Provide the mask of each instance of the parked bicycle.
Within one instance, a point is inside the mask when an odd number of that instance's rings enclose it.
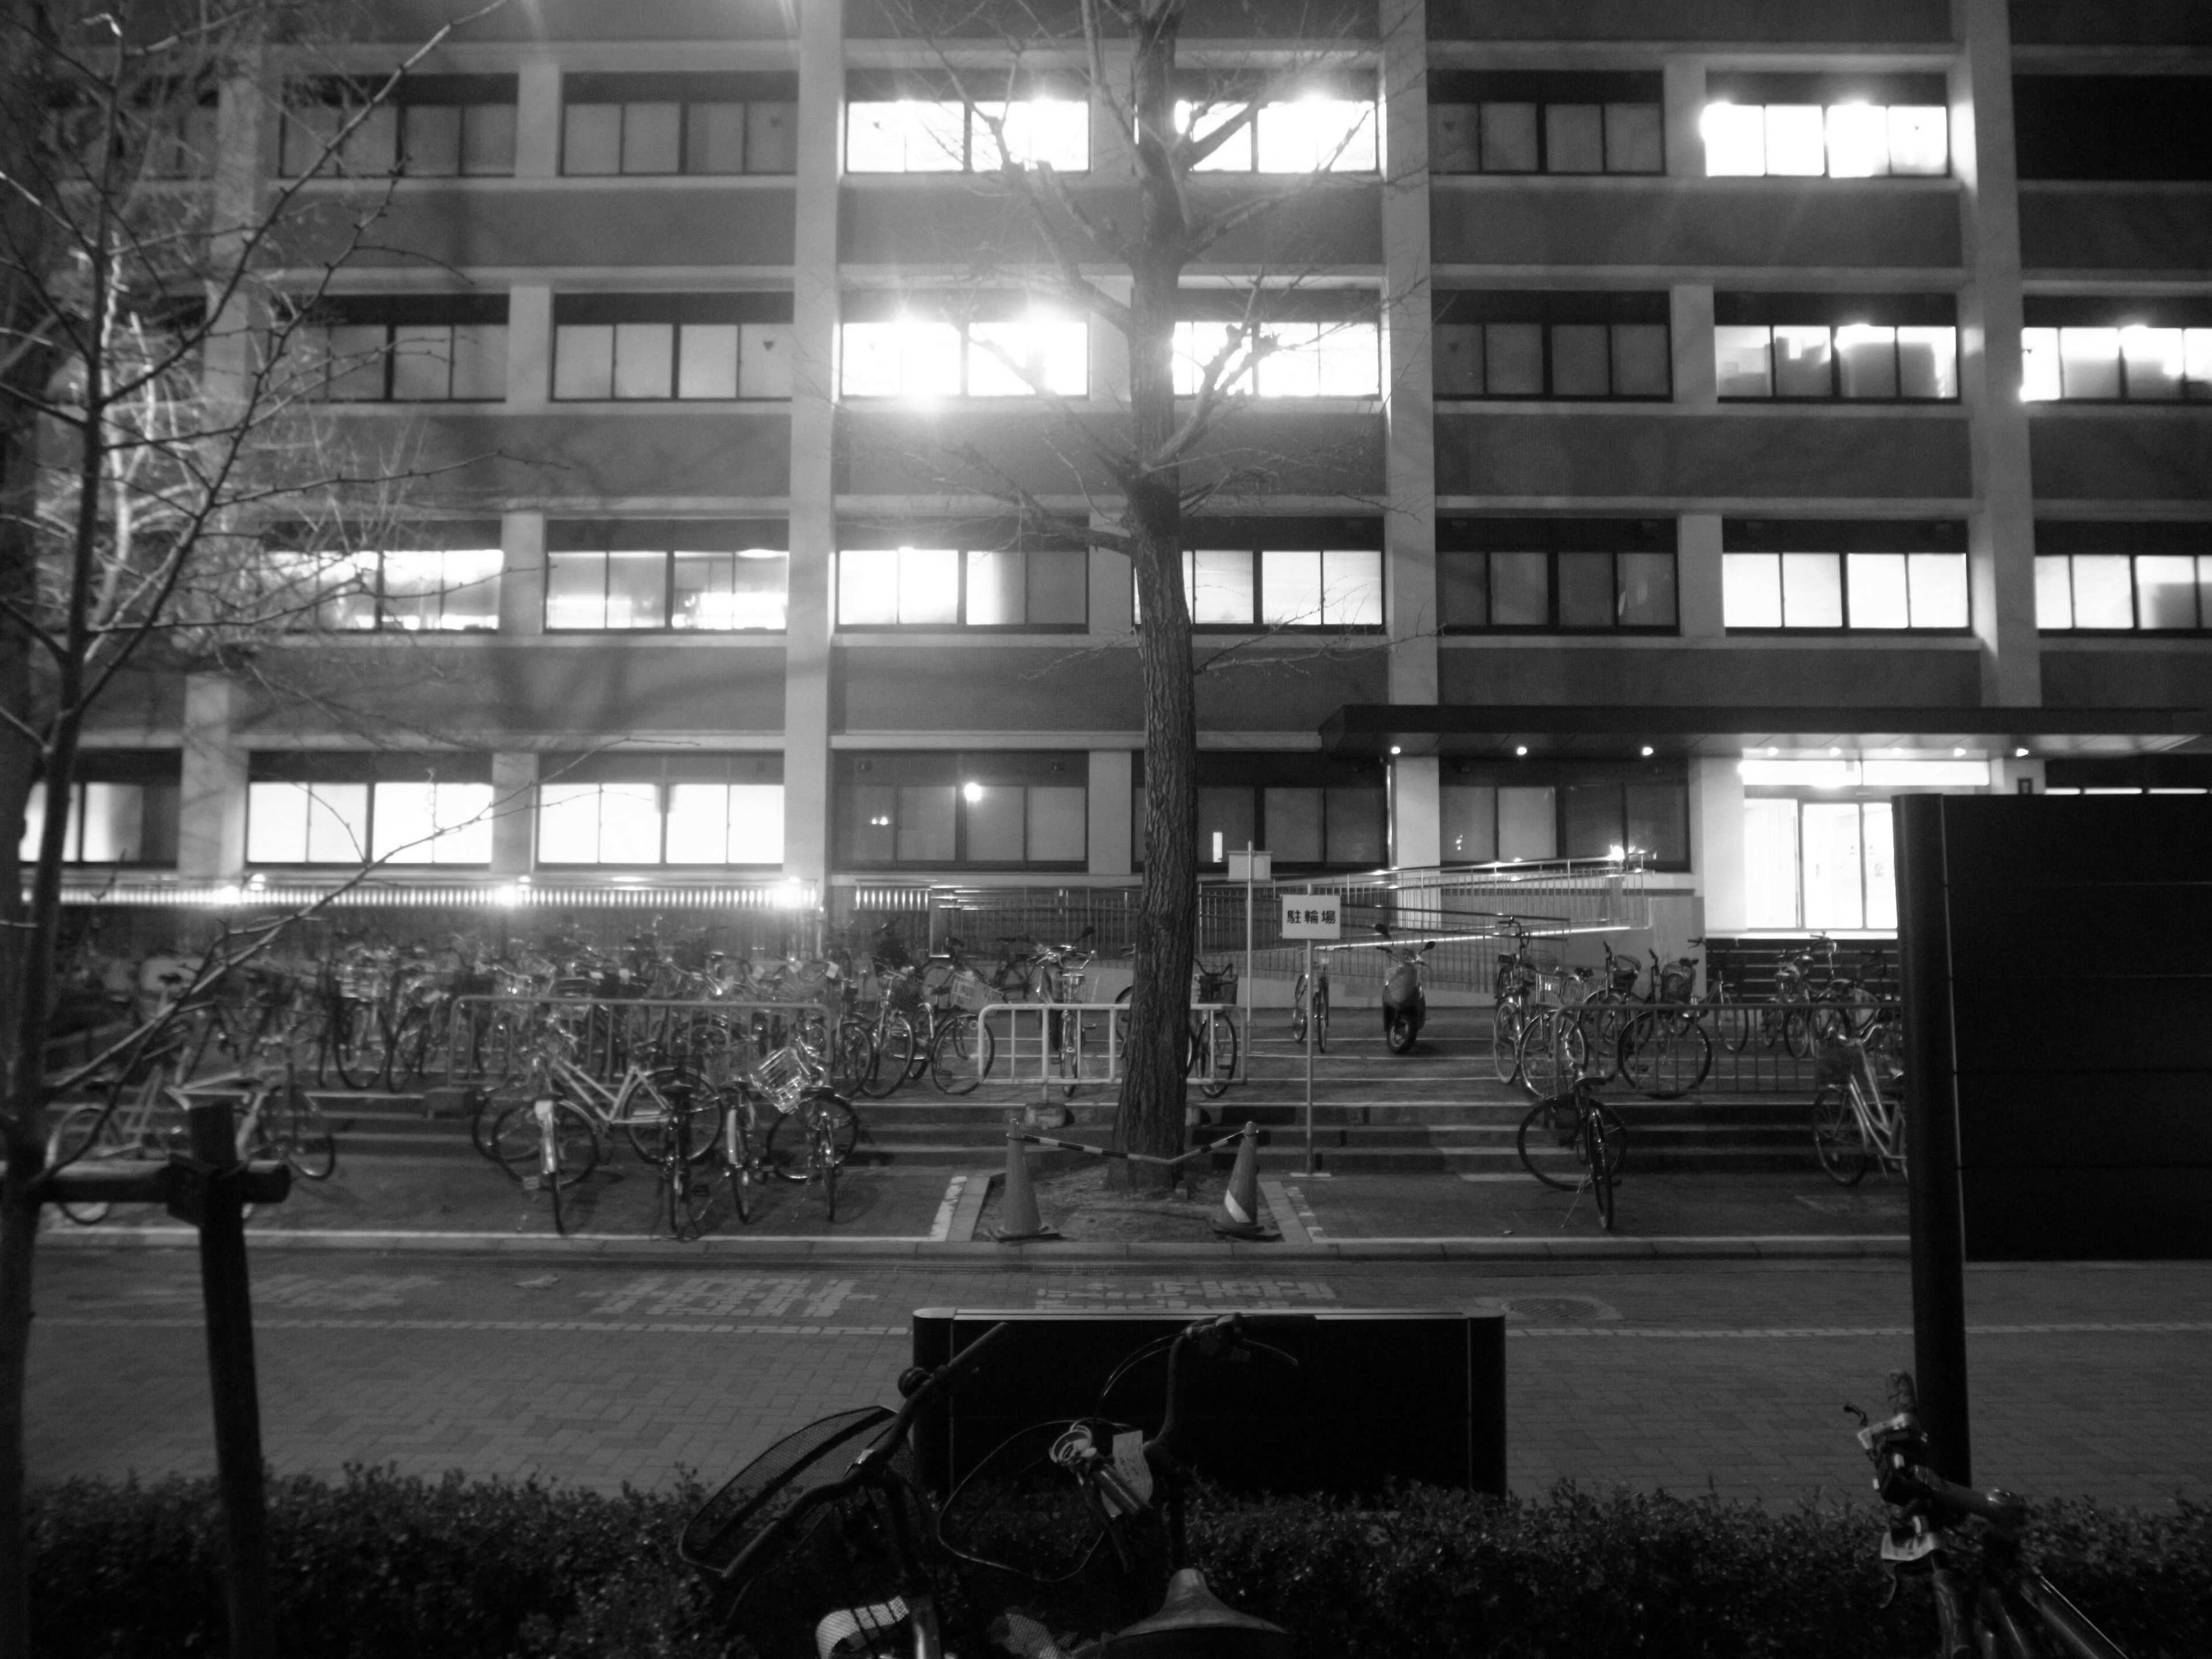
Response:
[[[1884,1024],[1864,1038],[1833,1035],[1820,1054],[1822,1079],[1811,1112],[1813,1142],[1819,1164],[1833,1181],[1846,1187],[1856,1185],[1871,1169],[1899,1176],[1905,1172],[1905,1126],[1902,1100],[1884,1086],[1899,1082],[1901,1061],[1895,1024]]]
[[[1615,1219],[1614,1188],[1626,1160],[1626,1128],[1613,1108],[1598,1099],[1589,1079],[1575,1074],[1563,1092],[1538,1101],[1523,1118],[1516,1133],[1516,1152],[1525,1169],[1545,1185],[1578,1194],[1585,1189],[1592,1193],[1601,1228],[1611,1231]]]
[[[2127,1659],[2122,1650],[2026,1558],[2029,1510],[2022,1498],[2002,1489],[1975,1490],[1947,1480],[1930,1468],[1931,1441],[1917,1414],[1917,1393],[1910,1373],[1897,1372],[1890,1376],[1891,1417],[1877,1424],[1853,1405],[1843,1408],[1859,1423],[1856,1437],[1875,1471],[1873,1485],[1889,1512],[1879,1553],[1892,1576],[1891,1598],[1903,1575],[1925,1576],[1930,1582],[1937,1622],[1936,1659]]]
[[[1309,994],[1308,975],[1302,972],[1297,977],[1293,993],[1291,1018],[1291,1030],[1293,1042],[1304,1047],[1310,1018],[1314,1030],[1313,1045],[1317,1053],[1327,1053],[1330,1002],[1329,980],[1325,962],[1316,963],[1313,986]]]

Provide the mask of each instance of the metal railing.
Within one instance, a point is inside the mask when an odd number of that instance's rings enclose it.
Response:
[[[701,1061],[718,1057],[757,1059],[784,1043],[799,1020],[829,1021],[839,1012],[819,1002],[789,1000],[600,999],[546,995],[470,995],[456,998],[444,1073],[447,1083],[483,1082],[508,1077],[526,1067],[530,1051],[550,1025],[558,1025],[570,1045],[566,1058],[596,1081],[613,1083],[632,1062],[669,1063],[680,1055]]]
[[[979,1021],[993,1039],[988,1051],[979,1042],[975,1061],[978,1079],[994,1082],[1068,1087],[1118,1082],[1127,1008],[1124,1005],[1079,1002],[994,1002],[979,1010]],[[1242,1039],[1246,1024],[1244,1011],[1235,1004],[1210,1002],[1189,1004],[1189,1013],[1207,1024],[1204,1052],[1209,1058],[1221,1053],[1220,1028],[1225,1024]],[[1243,1043],[1238,1042],[1238,1073],[1222,1080],[1240,1080]],[[1033,1030],[1024,1031],[1027,1016],[1036,1016]]]

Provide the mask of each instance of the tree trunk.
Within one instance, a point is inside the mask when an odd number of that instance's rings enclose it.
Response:
[[[0,1659],[27,1659],[32,1653],[27,1526],[25,1510],[24,1408],[27,1358],[32,1329],[34,1254],[40,1218],[43,1148],[9,1125],[8,1168],[0,1180]]]

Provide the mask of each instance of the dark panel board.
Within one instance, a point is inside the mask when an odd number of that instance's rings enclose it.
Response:
[[[562,497],[574,497],[586,512],[600,512],[610,497],[783,497],[790,487],[790,427],[787,405],[777,402],[750,409],[703,410],[668,405],[619,413],[439,414],[419,416],[421,451],[414,464],[436,470],[419,505],[428,509],[447,498],[479,506],[485,498],[542,498],[550,512],[561,514]],[[359,428],[374,441],[389,442],[389,428],[364,419]]]
[[[2142,1073],[2118,1079],[2032,1073],[1989,1074],[1960,1079],[1960,1162],[1968,1169],[2038,1169],[2052,1166],[2051,1148],[2064,1148],[2063,1168],[2127,1168],[2142,1165],[2150,1157],[2212,1167],[2212,1076],[2203,1072]]]
[[[939,176],[848,181],[840,197],[840,257],[845,263],[866,265],[939,264],[970,270],[988,262],[1012,265],[1048,257],[1022,210],[989,178]],[[1354,179],[1300,191],[1279,179],[1200,179],[1193,184],[1192,197],[1201,210],[1223,207],[1272,192],[1289,198],[1223,237],[1193,270],[1212,266],[1295,270],[1315,264],[1380,264],[1380,191],[1371,183]],[[1096,220],[1134,234],[1139,213],[1135,191],[1102,169],[1093,180],[1071,179],[1074,197]]]
[[[1947,797],[1943,806],[1950,847],[1948,878],[1954,892],[1974,886],[2005,890],[2031,884],[2060,884],[2077,878],[2086,884],[2200,883],[2212,869],[2212,797]],[[1954,938],[1954,960],[1972,956],[1963,936]]]
[[[845,9],[845,33],[851,39],[1006,39],[1010,29],[1032,43],[1042,38],[1081,39],[1081,9],[1077,0],[1024,0],[1019,8],[977,5],[971,0],[851,0]],[[1375,0],[1323,0],[1310,5],[1301,0],[1188,0],[1181,19],[1181,37],[1186,40],[1302,38],[1372,40],[1376,34]],[[1106,37],[1110,41],[1123,38],[1109,21]]]
[[[2064,45],[2212,45],[2212,9],[2198,0],[2101,0],[2093,6],[2080,0],[2010,0],[2012,35],[2015,46]]]
[[[449,22],[472,18],[453,38],[457,44],[507,40],[537,45],[548,40],[766,40],[788,38],[787,22],[796,9],[780,0],[655,0],[650,4],[607,4],[605,0],[533,0],[531,4],[499,7],[486,14],[473,0],[379,0],[378,5],[347,13],[349,25],[371,24],[378,39],[418,45]]]
[[[2064,976],[2023,975],[1953,980],[1953,1004],[1959,1075],[2034,1072],[2116,1078],[2140,1071],[2182,1071],[2205,1067],[2208,1091],[2212,1090],[2212,977],[2125,977],[2101,970]],[[1979,943],[1960,931],[1953,936],[1956,957],[1968,960],[1979,954]]]
[[[2119,76],[2019,74],[2013,85],[2018,173],[2021,179],[2132,181],[2161,179],[2212,180],[2212,135],[2207,134],[2203,111],[2212,100],[2212,77],[2171,74]]]
[[[2053,649],[2046,638],[2041,660],[2043,693],[2045,707],[2077,708],[2153,707],[2196,708],[2212,707],[2212,654],[2181,645],[2167,650],[2133,648],[2090,649]]]
[[[2200,1259],[2212,1255],[2212,1165],[2143,1166],[2129,1169],[1965,1170],[1961,1174],[1966,1258],[1972,1260]]]
[[[1436,263],[1494,265],[1658,264],[1785,269],[1802,266],[1944,268],[1960,261],[1960,212],[1955,192],[1883,180],[1774,180],[1506,179],[1492,177],[1462,182],[1438,180],[1431,185],[1431,236]]]
[[[471,180],[469,189],[409,185],[394,192],[367,246],[349,262],[360,265],[400,264],[419,270],[425,260],[461,268],[529,266],[555,270],[569,266],[790,266],[793,258],[796,190],[789,182],[653,181],[655,189],[619,188],[616,180],[560,189],[505,189]],[[337,216],[319,226],[329,240],[315,252],[335,255],[350,232],[349,220]]]
[[[951,399],[925,411],[848,404],[841,408],[838,492],[854,495],[1003,494],[1007,477],[1042,495],[1066,495],[1080,489],[1108,491],[1112,481],[1086,439],[1051,411],[996,402],[968,409]],[[1230,415],[1198,448],[1199,471],[1217,458],[1239,468],[1259,467],[1268,479],[1262,488],[1317,496],[1340,493],[1371,500],[1384,491],[1383,423],[1379,415],[1246,406]],[[1091,417],[1107,443],[1120,442],[1127,428],[1120,416],[1103,414]],[[988,469],[970,459],[970,451],[988,459]]]
[[[1712,704],[1717,721],[1734,720],[1735,709],[1786,696],[1810,707],[1842,703],[1914,707],[1954,705],[1969,711],[1979,697],[1979,666],[1975,653],[1961,651],[1875,651],[1780,645],[1771,650],[1702,650],[1683,643],[1620,649],[1579,648],[1569,639],[1540,648],[1488,647],[1469,636],[1447,639],[1439,653],[1440,698],[1446,705],[1555,705],[1581,702],[1634,707],[1655,704]]]
[[[833,716],[839,731],[864,738],[872,731],[1139,730],[1144,720],[1134,650],[1089,651],[1082,637],[1035,647],[969,650],[937,646],[840,647],[834,655]]]
[[[2212,264],[2212,185],[2179,183],[2101,188],[2022,181],[2019,190],[2022,258],[2027,272],[2146,270],[2197,272]]]
[[[1666,40],[1748,42],[1934,42],[1952,39],[1948,6],[1942,0],[1846,0],[1832,5],[1818,0],[1428,0],[1428,32],[1431,40]]]
[[[2204,881],[2187,884],[2159,883],[2124,885],[2094,878],[2101,873],[2092,868],[2079,883],[2024,883],[1999,887],[1954,884],[1950,896],[1954,927],[1975,940],[1975,954],[1955,963],[1960,976],[1975,979],[2033,972],[2057,974],[2069,963],[2082,964],[2098,975],[2212,973],[2212,871]]]
[[[1898,413],[1880,421],[1763,410],[1742,416],[1601,413],[1563,408],[1557,416],[1440,410],[1436,423],[1437,490],[1442,495],[1606,498],[1818,497],[1958,499],[1972,492],[1968,425],[1955,414]]]
[[[1373,1495],[1394,1480],[1501,1493],[1504,1492],[1504,1318],[1437,1311],[1329,1310],[1306,1327],[1267,1332],[1263,1340],[1296,1358],[1298,1365],[1195,1364],[1190,1373],[1191,1455],[1198,1474],[1235,1489]],[[1099,1389],[1124,1358],[1190,1322],[1176,1314],[924,1309],[914,1315],[912,1353],[916,1364],[939,1364],[1005,1318],[1018,1325],[988,1360],[955,1385],[946,1407],[917,1425],[916,1443],[926,1481],[936,1486],[959,1479],[1012,1433],[1056,1417],[1066,1420],[1100,1412]],[[1103,1407],[1110,1417],[1156,1431],[1164,1406],[1164,1356],[1133,1370]],[[1391,1378],[1389,1409],[1376,1410],[1377,1376]]]
[[[2184,409],[2170,414],[2136,408],[2065,409],[2048,404],[2037,409],[2029,423],[2036,495],[2041,502],[2069,499],[2203,501],[2212,471],[2212,410]]]

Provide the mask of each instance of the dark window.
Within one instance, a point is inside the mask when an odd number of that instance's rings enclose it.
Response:
[[[1440,615],[1446,632],[1673,632],[1677,625],[1674,526],[1672,520],[1445,519],[1437,526]]]
[[[1429,84],[1430,167],[1434,173],[1659,173],[1664,171],[1662,77],[1654,73],[1441,72],[1431,73]]]
[[[1480,863],[1613,858],[1638,854],[1650,869],[1683,870],[1688,867],[1687,790],[1681,763],[1667,761],[1607,763],[1446,760],[1441,777],[1440,812],[1445,862]]]
[[[325,79],[293,88],[280,143],[280,170],[289,177],[325,166],[334,145],[336,169],[356,176],[400,174],[410,177],[506,176],[515,170],[517,82],[512,76],[409,76],[389,96],[371,108],[369,100],[382,84]]]
[[[1672,395],[1668,296],[1662,293],[1559,293],[1439,290],[1434,303],[1435,391],[1439,398],[1666,400]]]
[[[556,296],[553,397],[557,400],[780,399],[790,397],[792,296],[787,292],[674,295],[562,295]]]
[[[1242,851],[1249,843],[1273,854],[1276,868],[1376,869],[1389,861],[1388,813],[1384,770],[1378,762],[1303,755],[1249,755],[1202,753],[1198,757],[1198,860],[1201,866],[1221,867],[1229,851]],[[1135,777],[1136,843],[1140,860],[1145,839],[1143,757],[1138,757]]]
[[[2130,180],[2212,180],[2212,127],[2205,115],[2212,106],[2212,76],[2052,76],[2016,75],[2013,87],[2017,166],[2021,179]]]
[[[796,76],[777,73],[585,75],[568,76],[563,83],[562,173],[571,176],[607,175],[791,173],[796,168]]]
[[[507,388],[507,300],[506,295],[422,295],[406,296],[330,298],[289,324],[287,350],[300,368],[301,389],[310,397],[339,402],[414,401],[504,401]]]
[[[909,751],[841,754],[836,757],[839,863],[854,868],[946,866],[1078,869],[1087,860],[1087,757],[1080,753]]]

